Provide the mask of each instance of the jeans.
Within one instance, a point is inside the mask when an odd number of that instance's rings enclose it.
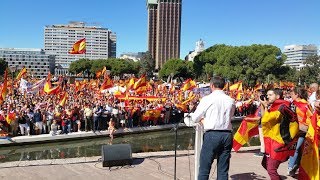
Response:
[[[291,168],[295,168],[296,170],[299,166],[302,154],[302,150],[301,148],[305,138],[306,137],[302,136],[300,137],[299,137],[297,142],[296,149],[294,155],[289,158],[288,165],[288,169]]]
[[[70,123],[66,124],[68,125],[62,126],[63,133],[67,134],[70,133],[71,133],[71,124]]]
[[[100,129],[100,123],[99,125],[100,117],[98,116],[93,116],[93,122],[94,126],[93,127],[93,131],[101,130]]]
[[[232,139],[233,139],[231,131],[230,132],[224,131],[206,131],[203,138],[203,143],[200,155],[200,164],[199,171],[198,180],[205,180],[209,179],[209,178],[211,167],[215,157],[217,157],[217,179],[220,180],[227,180],[228,178],[228,174],[230,162],[232,145]]]

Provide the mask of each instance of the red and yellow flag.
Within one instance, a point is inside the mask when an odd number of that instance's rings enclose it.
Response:
[[[320,119],[316,111],[312,116],[311,121],[306,136],[306,138],[304,142],[304,146],[302,152],[303,152],[300,164],[299,173],[298,179],[309,180],[319,180],[320,178],[319,162],[319,158],[318,135],[318,128],[317,121],[320,122],[318,119]]]
[[[14,121],[16,117],[16,113],[13,111],[11,111],[7,114],[6,119],[6,120],[9,125],[12,121]]]
[[[113,83],[111,79],[107,76],[104,78],[104,81],[101,86],[100,89],[100,91],[113,87]]]
[[[229,91],[235,91],[242,90],[242,81],[238,82],[230,86],[229,87]]]
[[[139,87],[146,86],[147,82],[145,75],[143,75],[134,83],[133,88],[134,90],[135,88],[135,90],[139,88]]]
[[[59,93],[60,89],[60,84],[57,86],[52,88],[51,81],[50,83],[51,77],[51,75],[49,71],[46,82],[44,86],[43,91],[48,94],[55,94]]]
[[[81,39],[74,44],[72,50],[68,52],[70,53],[68,54],[82,54],[86,53],[86,39],[84,38],[82,39]]]
[[[196,85],[195,81],[194,81],[191,79],[187,79],[181,87],[181,89],[183,92],[189,90],[190,90],[196,87]]]
[[[135,83],[135,81],[133,77],[129,80],[129,81],[127,85],[127,89],[132,89]]]
[[[2,104],[5,100],[7,93],[8,82],[7,75],[7,70],[6,68],[4,75],[4,79],[3,84],[1,90],[0,100],[0,104]]]
[[[26,74],[27,73],[27,69],[25,67],[22,69],[21,70],[17,76],[16,79],[19,80],[23,77],[22,76]]]
[[[251,120],[244,118],[241,123],[237,131],[234,136],[233,143],[233,149],[237,152],[244,144],[248,143],[249,139],[254,136],[259,134],[258,128],[259,122],[260,121],[252,120]],[[251,118],[255,117],[255,115],[246,116],[249,118],[251,117]]]
[[[265,145],[265,152],[270,155],[270,157],[281,162],[286,161],[288,157],[293,155],[294,151],[293,147],[297,139],[296,136],[299,131],[299,127],[296,113],[290,110],[289,106],[290,102],[283,100],[276,100],[271,106],[269,110],[265,112],[261,120],[261,122],[263,133]],[[286,133],[280,133],[280,128],[287,128],[281,130]],[[288,117],[283,118],[284,114]],[[286,124],[286,126],[282,125]]]
[[[64,106],[66,102],[68,97],[68,93],[67,92],[63,92],[65,93],[63,94],[61,99],[60,100],[59,104],[62,108]]]

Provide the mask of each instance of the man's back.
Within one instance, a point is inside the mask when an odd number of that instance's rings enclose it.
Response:
[[[223,92],[222,90],[216,90],[209,95],[204,97],[201,101],[197,109],[194,114],[201,116],[202,113],[204,117],[204,129],[207,130],[232,130],[231,119],[234,113],[235,108],[234,104],[234,100]]]

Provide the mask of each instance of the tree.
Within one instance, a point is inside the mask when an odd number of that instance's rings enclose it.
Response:
[[[92,61],[88,59],[80,59],[76,61],[75,61],[70,64],[69,71],[70,72],[74,74],[77,74],[91,69],[92,63]]]
[[[140,61],[140,66],[141,70],[140,71],[140,75],[142,74],[146,74],[147,77],[151,77],[153,74],[155,67],[155,62],[151,55],[151,54],[148,50],[142,57]]]
[[[277,79],[279,76],[278,70],[283,64],[285,57],[282,53],[280,49],[274,46],[270,45],[260,45],[254,44],[250,46],[228,46],[223,44],[221,45],[215,45],[209,48],[201,53],[195,57],[194,62],[194,66],[197,77],[201,77],[205,74],[213,72],[217,75],[223,76],[232,82],[242,80],[245,85],[255,85],[257,81],[264,82],[269,74],[273,74]],[[210,70],[210,65],[212,65],[212,70]]]
[[[193,70],[192,68],[193,64],[189,62],[179,59],[170,59],[165,63],[159,72],[159,74],[160,78],[164,79],[171,75],[171,74],[176,77],[191,78],[193,73],[192,70]]]
[[[314,82],[319,83],[320,77],[319,79],[320,69],[320,58],[318,55],[308,56],[304,64],[305,65],[300,71],[298,76],[301,83],[301,84],[305,83],[307,84],[316,83]]]
[[[0,75],[2,76],[4,74],[5,70],[8,66],[8,64],[4,59],[0,59]]]

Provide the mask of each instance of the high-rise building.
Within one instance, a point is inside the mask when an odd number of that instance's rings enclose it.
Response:
[[[148,18],[148,50],[155,61],[155,68],[160,69],[167,60],[173,58],[180,58],[180,45],[181,23],[181,14],[182,0],[147,0]]]
[[[59,75],[68,73],[68,69],[71,62],[78,60],[82,58],[92,59],[106,59],[110,57],[116,57],[116,34],[107,28],[103,28],[98,26],[86,26],[86,24],[82,22],[71,22],[66,25],[50,25],[45,27],[44,38],[45,50],[47,54],[51,54],[56,56],[56,69],[55,74]],[[71,50],[74,43],[82,38],[86,38],[86,54],[77,54],[77,55],[67,53]]]
[[[43,78],[47,76],[49,71],[54,73],[55,63],[55,56],[51,55],[47,55],[43,49],[20,48],[19,48],[0,48],[0,58],[4,59],[7,62],[10,69],[15,69],[13,70],[18,71],[24,67],[27,69],[29,75],[30,75],[35,78]]]
[[[317,55],[317,50],[318,52],[317,46],[313,45],[289,45],[284,47],[284,52],[283,52],[287,57],[287,58],[284,64],[288,65],[297,69],[298,70],[299,70],[304,67],[304,63],[308,56],[315,55]]]

